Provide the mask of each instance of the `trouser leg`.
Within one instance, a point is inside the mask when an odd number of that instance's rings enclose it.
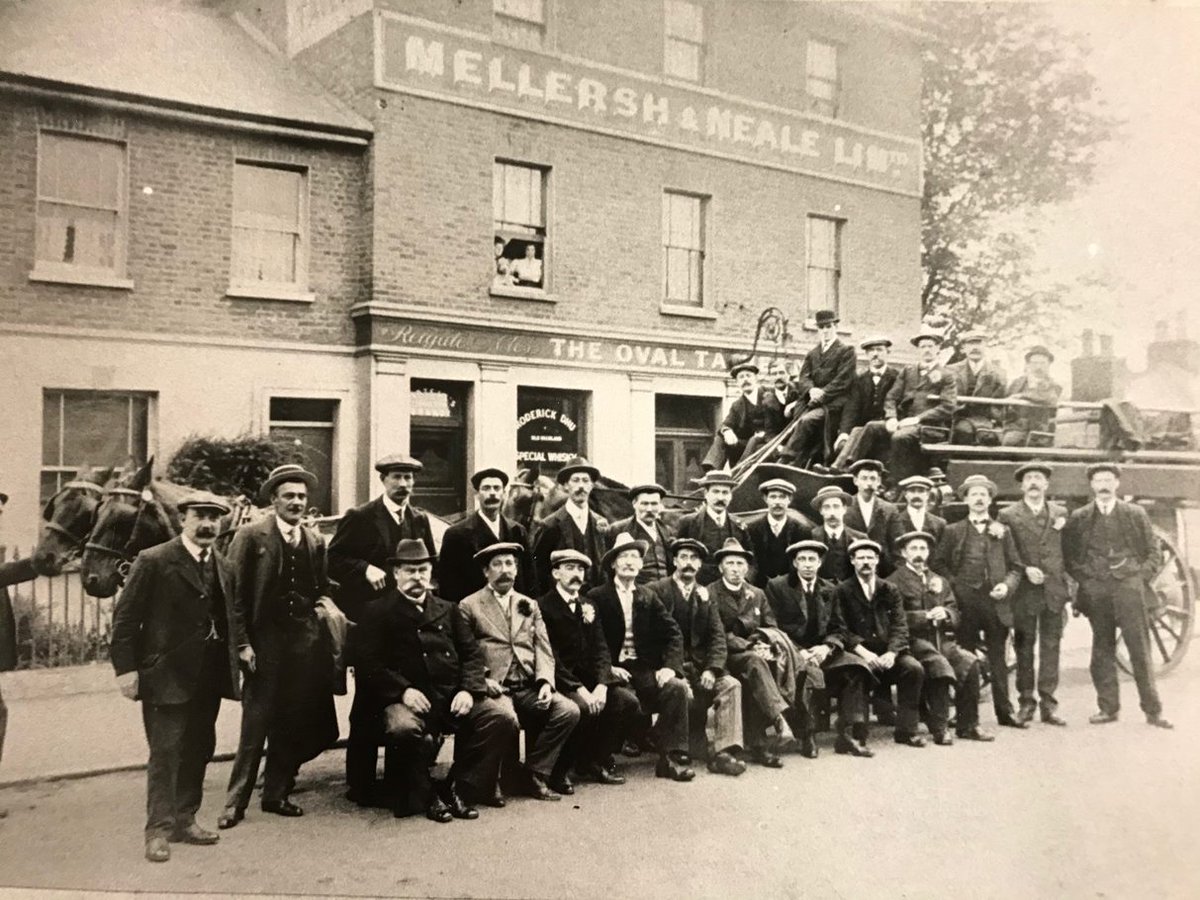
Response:
[[[689,719],[703,723],[704,749],[710,757],[719,752],[730,752],[743,747],[742,698],[742,687],[740,682],[731,675],[725,674],[716,679],[712,692],[693,687],[694,697]]]
[[[432,797],[432,781],[429,770],[432,762],[430,748],[436,745],[436,736],[429,731],[427,717],[401,705],[390,718],[388,733],[386,737],[389,775],[394,787],[393,807],[398,814],[418,812],[428,807]]]
[[[471,711],[458,723],[454,741],[454,760],[449,774],[453,783],[466,785],[477,796],[490,796],[496,785],[502,758],[517,734],[519,726],[515,712],[506,697],[496,699],[486,698],[475,701]]]
[[[626,735],[633,726],[641,711],[637,698],[631,690],[624,686],[610,685],[608,689],[606,704],[599,717],[594,741],[590,744],[582,744],[581,764],[605,766],[609,759],[619,751]]]
[[[575,703],[559,694],[552,694],[549,708],[539,709],[536,704],[538,691],[528,688],[511,693],[511,698],[519,721],[528,733],[525,760],[527,769],[544,778],[550,778],[563,746],[580,719],[580,710]]]
[[[865,426],[856,426],[848,433],[846,441],[836,455],[831,465],[834,469],[844,470],[854,461],[859,458],[858,454],[863,443],[863,437],[865,430]]]
[[[1161,700],[1158,693],[1150,648],[1150,638],[1141,583],[1135,579],[1118,582],[1113,601],[1117,622],[1127,649],[1138,692],[1140,707],[1148,716],[1159,716],[1162,711]]]
[[[979,725],[978,710],[981,688],[981,666],[974,653],[969,653],[957,646],[952,646],[946,649],[945,654],[955,672],[955,708],[956,730],[961,734]]]
[[[1021,447],[1025,446],[1028,437],[1028,433],[1025,429],[1009,428],[1005,428],[1002,435],[1001,442],[1002,446],[1009,447]]]
[[[816,407],[802,412],[797,426],[789,442],[789,450],[795,455],[798,462],[803,465],[815,456],[823,459],[824,428],[827,410],[823,407]]]
[[[900,428],[891,436],[891,446],[890,461],[891,477],[897,482],[920,472],[922,468],[922,454],[918,429],[914,427]]]
[[[244,678],[239,741],[228,784],[225,807],[244,811],[249,803],[262,759],[266,741],[270,714],[272,689],[277,682],[275,678],[267,678],[265,673],[261,670]]]
[[[722,433],[719,430],[714,436],[707,452],[702,462],[702,467],[706,469],[713,468],[721,468],[726,464],[728,447],[725,443]]]
[[[848,730],[855,725],[865,726],[867,719],[868,672],[865,668],[857,666],[839,666],[824,669],[827,691],[838,698],[838,709],[837,728],[839,732]]]
[[[149,751],[147,770],[147,817],[144,836],[148,839],[154,837],[170,838],[175,829],[176,822],[178,773],[183,740],[189,713],[188,704],[156,705],[142,702],[142,715]]]
[[[896,657],[894,665],[887,673],[888,679],[897,686],[897,717],[896,734],[916,734],[919,725],[921,692],[924,684],[924,671],[920,663],[910,655],[905,653]]]
[[[1037,689],[1043,714],[1052,713],[1056,710],[1058,705],[1056,695],[1059,679],[1061,645],[1064,623],[1062,610],[1044,609],[1038,616],[1038,662]]]
[[[771,724],[788,708],[767,662],[753,653],[741,653],[729,657],[729,668],[742,684],[744,699],[742,706],[744,731],[748,746],[754,747],[761,746],[765,739],[765,728]]]
[[[190,702],[181,746],[176,791],[176,828],[180,829],[194,823],[196,814],[202,803],[203,785],[207,766],[214,753],[216,741],[215,725],[221,702],[220,692],[214,678],[207,678]]]
[[[1120,708],[1119,685],[1116,663],[1116,629],[1117,625],[1112,598],[1108,596],[1090,597],[1089,619],[1093,635],[1090,664],[1090,673],[1097,695],[1098,707],[1101,712],[1116,716]]]
[[[564,696],[569,701],[575,704],[578,709],[580,718],[576,726],[564,744],[551,774],[552,779],[559,779],[568,775],[572,770],[584,767],[583,757],[588,750],[596,745],[602,714],[590,714],[585,704],[577,693],[573,692]]]
[[[1006,646],[1010,629],[1002,623],[993,608],[986,610],[984,631],[987,647],[987,656],[991,677],[991,690],[995,714],[998,720],[1012,717],[1013,711],[1009,693],[1009,676],[1006,653]]]
[[[378,731],[379,709],[373,709],[363,700],[357,686],[350,714],[350,726],[345,759],[347,784],[350,790],[364,797],[375,787],[378,754]]]
[[[1039,627],[1039,617],[1037,612],[1017,615],[1014,622],[1013,640],[1016,657],[1016,673],[1015,680],[1019,705],[1022,710],[1031,709],[1036,706],[1035,691],[1036,681],[1035,670],[1035,651]]]
[[[681,678],[673,677],[660,687],[657,683],[654,671],[648,668],[639,667],[631,670],[632,686],[645,713],[657,712],[658,716],[649,733],[659,753],[676,752],[686,752],[689,745],[689,702],[687,685]]]
[[[879,420],[873,420],[863,427],[863,432],[857,450],[849,456],[847,462],[851,463],[860,459],[874,459],[883,461],[888,458],[891,448],[891,434],[887,431],[885,423]]]

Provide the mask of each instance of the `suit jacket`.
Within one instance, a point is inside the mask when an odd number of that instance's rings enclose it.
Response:
[[[855,376],[857,360],[855,349],[835,338],[827,351],[823,353],[819,343],[807,353],[801,367],[796,386],[797,393],[802,401],[807,402],[809,390],[814,387],[823,388],[826,395],[819,404],[807,403],[811,406],[823,406],[831,411],[840,411],[845,404],[851,383]]]
[[[755,558],[753,584],[763,588],[769,579],[786,573],[792,569],[792,563],[786,552],[786,547],[798,541],[807,539],[812,526],[790,509],[778,537],[772,533],[768,519],[768,514],[764,512],[747,523],[746,529]]]
[[[811,646],[805,639],[808,628],[808,604],[796,573],[792,572],[771,579],[767,584],[765,594],[779,628],[787,634],[798,647]],[[823,640],[830,632],[830,622],[833,610],[835,583],[818,577],[814,586],[817,596],[817,632]]]
[[[733,400],[720,429],[729,428],[743,444],[757,432],[767,430],[770,417],[775,414],[767,405],[768,392],[760,387],[757,403],[751,403],[743,393]]]
[[[885,367],[878,386],[875,385],[873,377],[869,370],[860,373],[852,380],[841,416],[839,429],[841,433],[849,434],[853,428],[865,425],[871,421],[884,419],[884,400],[899,374],[899,370],[890,365]]]
[[[947,371],[952,372],[955,379],[957,395],[962,396],[1001,398],[1007,397],[1007,377],[1003,370],[991,360],[984,360],[976,377],[976,382],[972,390],[969,383],[970,377],[968,361],[964,359],[947,367]],[[1003,409],[971,403],[962,405],[958,408],[962,414],[979,418],[985,417],[999,422]]]
[[[895,549],[895,540],[900,536],[916,529],[908,509],[904,507],[892,518],[889,528],[887,545],[898,558]],[[947,524],[945,519],[926,510],[923,530],[934,536],[936,542],[940,542]]]
[[[712,670],[717,676],[724,672],[727,660],[727,648],[724,629],[716,604],[712,601],[708,589],[698,583],[694,586],[690,602],[685,598],[676,581],[669,576],[648,584],[646,589],[659,600],[676,621],[682,635],[682,652],[686,674],[693,677],[706,670]]]
[[[697,577],[698,582],[706,585],[717,579],[719,574],[712,556],[731,537],[737,538],[743,547],[749,547],[751,543],[747,528],[727,512],[724,527],[719,527],[708,514],[706,507],[702,504],[697,510],[681,517],[678,523],[677,538],[690,538],[700,541],[708,550],[709,554],[702,565]]]
[[[921,577],[906,565],[901,565],[886,580],[896,588],[902,598],[911,640],[915,641],[919,639],[933,643],[935,639],[935,628],[925,615],[927,611],[937,606],[943,606],[949,614],[948,620],[942,627],[944,637],[958,627],[961,617],[957,602],[948,579],[928,570],[928,580],[923,583]],[[939,589],[935,590],[927,583],[932,581]]]
[[[889,537],[892,522],[898,514],[898,506],[883,499],[877,495],[873,507],[871,523],[869,527],[865,521],[856,497],[852,500],[847,509],[844,522],[848,528],[864,533],[883,547],[883,555],[880,573],[886,576],[893,567],[893,555]]]
[[[527,595],[534,592],[535,575],[528,550],[529,540],[524,526],[501,515],[499,519],[499,539],[486,523],[478,510],[451,527],[444,534],[436,568],[438,596],[455,603],[487,585],[482,569],[473,558],[476,552],[498,541],[519,543],[525,549],[518,559],[518,572],[515,589]]]
[[[1064,560],[1067,571],[1079,584],[1082,593],[1089,596],[1106,581],[1111,580],[1112,574],[1103,562],[1089,558],[1087,547],[1096,518],[1101,515],[1094,500],[1072,512],[1063,531],[1063,546]],[[1117,500],[1112,515],[1117,516],[1117,525],[1133,549],[1132,565],[1127,567],[1127,577],[1139,576],[1144,582],[1152,579],[1162,566],[1162,551],[1145,510],[1136,504]]]
[[[196,563],[179,537],[139,552],[114,608],[110,656],[117,676],[137,670],[139,677],[139,699],[152,705],[188,703],[195,691],[205,657],[211,604]],[[221,696],[240,699],[238,648],[248,644],[243,623],[234,601],[234,578],[224,557],[213,551],[224,619],[227,670],[222,672]]]
[[[367,601],[374,599],[388,589],[388,585],[379,591],[372,589],[364,576],[368,564],[387,571],[387,560],[395,552],[396,542],[392,538],[393,520],[381,496],[347,511],[340,520],[328,548],[328,574],[339,583],[337,602],[349,619],[357,622]],[[400,527],[401,537],[423,540],[431,557],[437,556],[427,513],[408,503],[405,508]]]
[[[1005,423],[1007,427],[1028,431],[1032,430],[1049,431],[1056,416],[1056,404],[1060,401],[1063,390],[1062,386],[1048,377],[1043,381],[1033,381],[1025,374],[1012,381],[1008,389],[1008,396],[1013,399],[1021,399],[1041,405],[1044,409],[1033,409],[1026,407],[1007,407],[1005,415]]]
[[[1062,532],[1054,527],[1055,521],[1065,521],[1066,509],[1058,504],[1047,502],[1040,516],[1035,516],[1023,499],[1010,505],[1000,513],[999,520],[1011,530],[1023,568],[1033,566],[1043,570],[1046,579],[1041,587],[1033,585],[1022,571],[1013,603],[1017,612],[1036,613],[1042,606],[1052,613],[1060,613],[1069,596],[1062,543]]]
[[[829,642],[834,643],[848,651],[853,651],[860,643],[876,653],[892,652],[898,654],[910,650],[910,638],[903,600],[896,588],[885,580],[876,578],[874,597],[867,598],[857,577],[851,577],[838,584],[834,591],[834,607],[830,625],[832,635]]]
[[[812,527],[810,538],[824,543],[827,548],[818,571],[818,577],[838,583],[854,575],[849,557],[848,548],[851,542],[867,537],[865,533],[844,526],[838,540],[834,541],[823,524]]]
[[[555,660],[557,690],[563,693],[574,692],[582,686],[592,691],[597,685],[615,683],[610,664],[610,653],[596,607],[580,594],[577,612],[573,612],[556,587],[537,599]],[[589,607],[592,622],[585,621]]]
[[[653,546],[653,535],[638,522],[634,516],[612,522],[609,528],[609,535],[614,537],[622,533],[629,533],[636,539],[645,540]],[[670,575],[673,571],[673,563],[670,555],[669,548],[672,538],[671,534],[660,520],[655,523],[655,528],[661,547],[665,562],[666,575]],[[656,575],[649,566],[644,565],[637,578],[638,583],[646,584],[658,579],[662,574]]]
[[[748,651],[752,644],[751,636],[760,628],[777,627],[776,618],[763,590],[744,582],[738,590],[731,590],[721,578],[708,587],[711,600],[716,606],[725,630],[726,646],[730,654]]]
[[[488,676],[503,685],[514,660],[515,648],[520,647],[531,649],[534,655],[532,676],[535,683],[545,682],[554,688],[556,684],[554,655],[538,603],[514,590],[510,595],[513,603],[513,621],[510,627],[510,621],[490,588],[486,587],[462,599],[460,607],[481,649]],[[518,608],[523,600],[530,611],[525,615]]]
[[[675,618],[666,608],[660,599],[645,586],[635,584],[632,622],[634,645],[639,662],[653,669],[670,668],[680,676],[684,675],[683,640],[681,629]],[[614,583],[609,582],[588,592],[587,599],[594,603],[597,609],[610,653],[611,665],[619,665],[619,654],[624,643],[625,629],[624,615]]]
[[[604,573],[600,571],[600,562],[610,545],[609,530],[606,523],[588,507],[588,525],[585,533],[581,532],[564,506],[545,518],[533,539],[532,552],[539,595],[554,586],[549,557],[553,551],[563,549],[574,549],[585,554],[592,562],[587,574],[584,589],[602,584],[604,579]]]
[[[764,407],[765,427],[765,433],[768,438],[772,437],[780,433],[788,420],[788,412],[787,407],[799,398],[793,386],[789,385],[782,392],[782,398],[776,394],[775,389],[764,390],[762,396],[762,403]]]
[[[987,593],[1001,582],[1008,586],[1008,595],[1002,601],[996,601],[996,610],[1001,622],[1012,627],[1012,597],[1022,576],[1021,560],[1010,528],[1003,527],[1003,537],[987,536],[987,567],[990,583],[979,585],[968,584],[961,575],[968,532],[973,527],[969,519],[964,519],[947,526],[930,559],[930,568],[950,579],[956,597],[963,598],[969,591],[978,590]]]
[[[918,365],[909,365],[904,368],[886,395],[884,403],[884,418],[904,418],[915,416],[925,425],[947,425],[956,409],[957,388],[954,376],[941,366],[936,364],[927,372],[922,374]]]
[[[0,671],[9,671],[15,669],[17,664],[17,643],[16,622],[8,590],[11,585],[33,580],[38,574],[33,565],[32,558],[26,558],[0,564]]]

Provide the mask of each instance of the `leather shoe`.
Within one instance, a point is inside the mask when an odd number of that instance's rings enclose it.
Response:
[[[435,796],[430,802],[426,812],[426,817],[432,821],[440,823],[447,823],[453,820],[453,816],[451,810],[439,797]]]
[[[635,758],[641,755],[642,751],[640,747],[632,740],[626,740],[623,745],[620,751],[621,755],[632,758]]]
[[[1029,724],[1033,720],[1035,712],[1034,707],[1022,707],[1018,710],[1016,718],[1019,723]]]
[[[620,785],[625,783],[626,779],[610,767],[600,766],[592,766],[579,773],[581,777],[593,782],[600,784],[611,785]]]
[[[919,735],[914,733],[903,733],[897,732],[894,736],[895,743],[917,748],[925,747],[926,743],[925,739]]]
[[[873,758],[874,752],[863,742],[845,733],[837,735],[834,748],[835,753],[841,755],[850,755],[862,758]]]
[[[244,817],[244,811],[236,808],[226,808],[218,818],[217,823],[218,829],[225,830],[235,827]]]
[[[947,730],[940,730],[935,732],[932,734],[933,744],[940,746],[949,746],[953,745],[954,740],[952,735]]]
[[[542,801],[559,801],[561,798],[558,794],[551,790],[544,779],[536,773],[530,772],[528,776],[528,782],[526,790],[529,796]]]
[[[737,777],[746,771],[746,765],[727,751],[722,751],[715,754],[707,763],[708,770],[713,773]]]
[[[299,817],[303,815],[303,809],[287,800],[285,799],[276,801],[263,801],[261,805],[262,811],[275,814],[286,817]]]
[[[204,829],[194,823],[175,831],[171,838],[173,842],[197,845],[212,845],[218,843],[219,835]]]
[[[575,791],[573,783],[569,777],[565,774],[558,778],[552,779],[549,783],[550,789],[561,795],[569,796],[574,795]]]
[[[1089,724],[1098,725],[1118,722],[1118,713],[1109,713],[1101,711],[1089,717]]]
[[[799,743],[799,752],[804,758],[815,759],[819,757],[819,749],[813,735],[809,734],[801,735]]]
[[[665,755],[659,758],[656,766],[655,775],[660,778],[667,778],[679,782],[687,782],[692,780],[695,776],[694,770],[681,763],[673,761]]]
[[[166,839],[162,837],[152,837],[147,840],[145,846],[145,857],[148,861],[155,862],[167,862],[170,858],[170,850],[169,845]]]
[[[1027,729],[1029,726],[1029,720],[1023,720],[1010,716],[1006,716],[998,719],[998,725],[1005,727],[1009,727],[1019,729]]]
[[[1146,719],[1148,724],[1155,727],[1169,730],[1175,728],[1171,722],[1160,715],[1147,715]]]
[[[1050,712],[1042,714],[1041,721],[1045,724],[1062,727],[1068,725],[1067,721],[1053,712]]]
[[[995,736],[983,730],[977,725],[957,732],[958,737],[963,740],[970,740],[980,742],[991,742],[995,740]]]
[[[448,780],[442,785],[441,798],[453,817],[466,820],[473,820],[479,817],[478,811],[472,806],[463,801],[452,782]]]
[[[777,754],[764,747],[760,747],[752,751],[751,756],[752,761],[764,767],[778,769],[783,767],[783,762]]]

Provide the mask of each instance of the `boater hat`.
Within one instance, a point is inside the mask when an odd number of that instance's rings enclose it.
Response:
[[[208,491],[196,491],[187,495],[177,503],[178,512],[185,513],[188,508],[205,509],[213,509],[218,511],[222,516],[231,513],[231,507],[225,500]]]
[[[310,494],[315,490],[318,482],[317,477],[298,464],[284,464],[273,469],[266,480],[259,489],[259,502],[265,505],[269,502],[275,489],[281,484],[289,482],[304,482]]]
[[[747,360],[742,362],[737,363],[730,367],[729,372],[729,377],[734,378],[742,371],[748,371],[756,375],[760,372],[759,367],[751,361]]]
[[[958,495],[960,499],[965,499],[966,495],[970,488],[977,486],[981,486],[985,487],[993,499],[998,493],[998,487],[995,482],[983,475],[979,474],[973,474],[964,479],[958,489]]]
[[[702,488],[706,489],[709,487],[721,485],[728,486],[732,488],[738,485],[738,480],[727,472],[713,469],[707,472],[700,479],[693,479],[693,483]]]
[[[930,533],[919,530],[913,530],[902,534],[894,540],[894,545],[897,550],[902,550],[910,541],[917,539],[924,539],[927,543],[928,547],[932,549],[936,542],[936,538]]]
[[[387,559],[386,564],[390,567],[406,564],[418,564],[432,562],[434,558],[430,554],[423,540],[417,539],[407,538],[399,541],[392,556]]]
[[[593,482],[598,481],[600,477],[600,471],[581,456],[576,456],[567,462],[557,473],[556,480],[558,484],[565,484],[574,473],[583,472],[589,475]]]
[[[550,566],[552,570],[565,563],[574,562],[582,565],[586,568],[590,568],[592,564],[591,559],[581,552],[573,549],[553,550],[550,555]]]
[[[920,488],[931,492],[935,486],[933,480],[921,475],[913,475],[901,480],[897,486],[902,490],[906,491],[912,488]]]
[[[507,473],[501,469],[493,467],[488,467],[477,471],[470,477],[470,482],[474,490],[478,491],[483,480],[487,478],[498,478],[506,488],[510,480]]]
[[[726,540],[721,548],[714,553],[714,562],[718,564],[726,557],[732,555],[738,555],[745,559],[747,563],[753,563],[754,559],[754,554],[749,550],[745,549],[737,538],[731,537]]]
[[[797,553],[804,550],[810,550],[815,552],[820,556],[824,556],[828,549],[827,545],[820,541],[807,539],[799,541],[793,543],[786,548],[786,555],[790,558],[794,558]]]
[[[782,491],[790,496],[795,494],[796,490],[795,485],[783,478],[773,478],[762,482],[759,486],[759,490],[764,496],[771,491]]]
[[[475,553],[472,558],[479,566],[486,566],[494,556],[505,554],[511,554],[519,558],[524,551],[524,547],[520,543],[510,542],[496,542],[485,547]]]
[[[827,499],[836,498],[840,498],[845,505],[849,505],[852,500],[852,496],[837,485],[826,485],[818,490],[811,502],[813,510],[820,513],[822,503]]]
[[[886,337],[880,336],[874,336],[860,342],[859,346],[861,350],[866,350],[876,346],[884,346],[890,348],[893,344],[892,340]]]
[[[1053,474],[1053,469],[1049,464],[1042,462],[1034,461],[1025,464],[1017,468],[1014,473],[1014,480],[1018,482],[1022,481],[1024,475],[1030,472],[1040,472],[1044,474],[1048,480]]]
[[[607,570],[612,564],[620,553],[629,550],[636,550],[643,559],[649,548],[649,543],[635,538],[626,532],[621,532],[614,540],[613,546],[605,553],[601,560],[601,568]]]

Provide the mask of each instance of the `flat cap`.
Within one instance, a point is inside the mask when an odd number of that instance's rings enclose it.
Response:
[[[775,490],[785,492],[790,496],[795,494],[796,488],[792,482],[782,478],[774,478],[763,481],[759,486],[759,491],[764,495],[771,491]]]
[[[931,479],[921,475],[913,475],[901,480],[897,486],[902,490],[907,490],[911,488],[922,489],[932,491],[935,485]]]
[[[882,478],[886,473],[886,469],[883,463],[875,459],[866,458],[855,461],[847,470],[852,474],[856,474],[860,471],[867,470],[872,470],[878,472]]]
[[[759,366],[748,360],[737,363],[730,367],[729,372],[730,377],[736,377],[741,371],[748,371],[757,375],[760,371]]]
[[[989,339],[989,334],[985,331],[981,329],[970,329],[959,334],[959,341],[962,343],[977,341],[985,341]]]
[[[824,556],[828,549],[826,544],[818,540],[805,539],[790,544],[786,549],[786,554],[789,558],[793,558],[799,551],[808,550],[816,552],[820,556]]]
[[[181,513],[190,508],[203,509],[215,509],[222,515],[227,515],[233,510],[226,500],[208,491],[195,491],[182,498],[177,504],[177,508]]]
[[[1023,479],[1024,475],[1030,472],[1041,472],[1048,478],[1053,477],[1053,469],[1048,463],[1037,461],[1033,461],[1024,464],[1017,468],[1014,473],[1014,480],[1019,482]]]
[[[473,556],[474,561],[481,566],[486,564],[497,555],[510,554],[518,557],[524,553],[524,548],[521,544],[514,542],[495,542],[477,551]]]
[[[890,338],[876,335],[861,341],[859,345],[860,349],[866,350],[876,346],[892,347],[893,342]]]
[[[942,334],[938,332],[930,330],[923,330],[910,339],[910,343],[916,346],[923,340],[927,339],[932,340],[939,345],[944,344],[944,338]]]
[[[1110,472],[1117,478],[1121,478],[1121,470],[1119,465],[1114,462],[1099,462],[1088,466],[1086,469],[1086,475],[1089,480],[1096,474],[1105,471]]]
[[[895,538],[893,543],[897,550],[903,549],[910,541],[923,538],[931,549],[936,542],[935,536],[928,532],[920,530],[912,530],[904,533]]]
[[[1028,362],[1030,358],[1036,355],[1041,355],[1046,357],[1050,363],[1056,359],[1054,355],[1045,345],[1032,345],[1026,352],[1024,356],[1025,361]]]
[[[420,472],[423,468],[423,463],[404,453],[393,453],[382,457],[375,462],[374,467],[378,473],[383,474],[393,470],[413,472]]]
[[[850,543],[847,549],[848,555],[853,556],[858,550],[872,550],[878,555],[882,555],[882,548],[880,544],[873,540],[865,538],[854,540]]]
[[[578,563],[589,568],[592,564],[591,559],[585,554],[579,551],[572,549],[563,549],[552,551],[550,555],[550,566],[552,570],[562,564],[570,562]]]
[[[508,475],[504,470],[494,467],[489,467],[478,470],[470,476],[470,482],[474,490],[478,491],[483,480],[487,478],[496,478],[500,480],[503,486],[507,486],[510,480]]]
[[[655,483],[647,484],[637,485],[630,488],[627,492],[627,498],[632,501],[642,494],[655,493],[663,497],[667,492],[663,486]]]
[[[707,559],[709,552],[707,546],[695,539],[691,538],[677,538],[672,540],[669,546],[669,552],[673,558],[681,550],[688,549],[693,550],[703,559]]]

